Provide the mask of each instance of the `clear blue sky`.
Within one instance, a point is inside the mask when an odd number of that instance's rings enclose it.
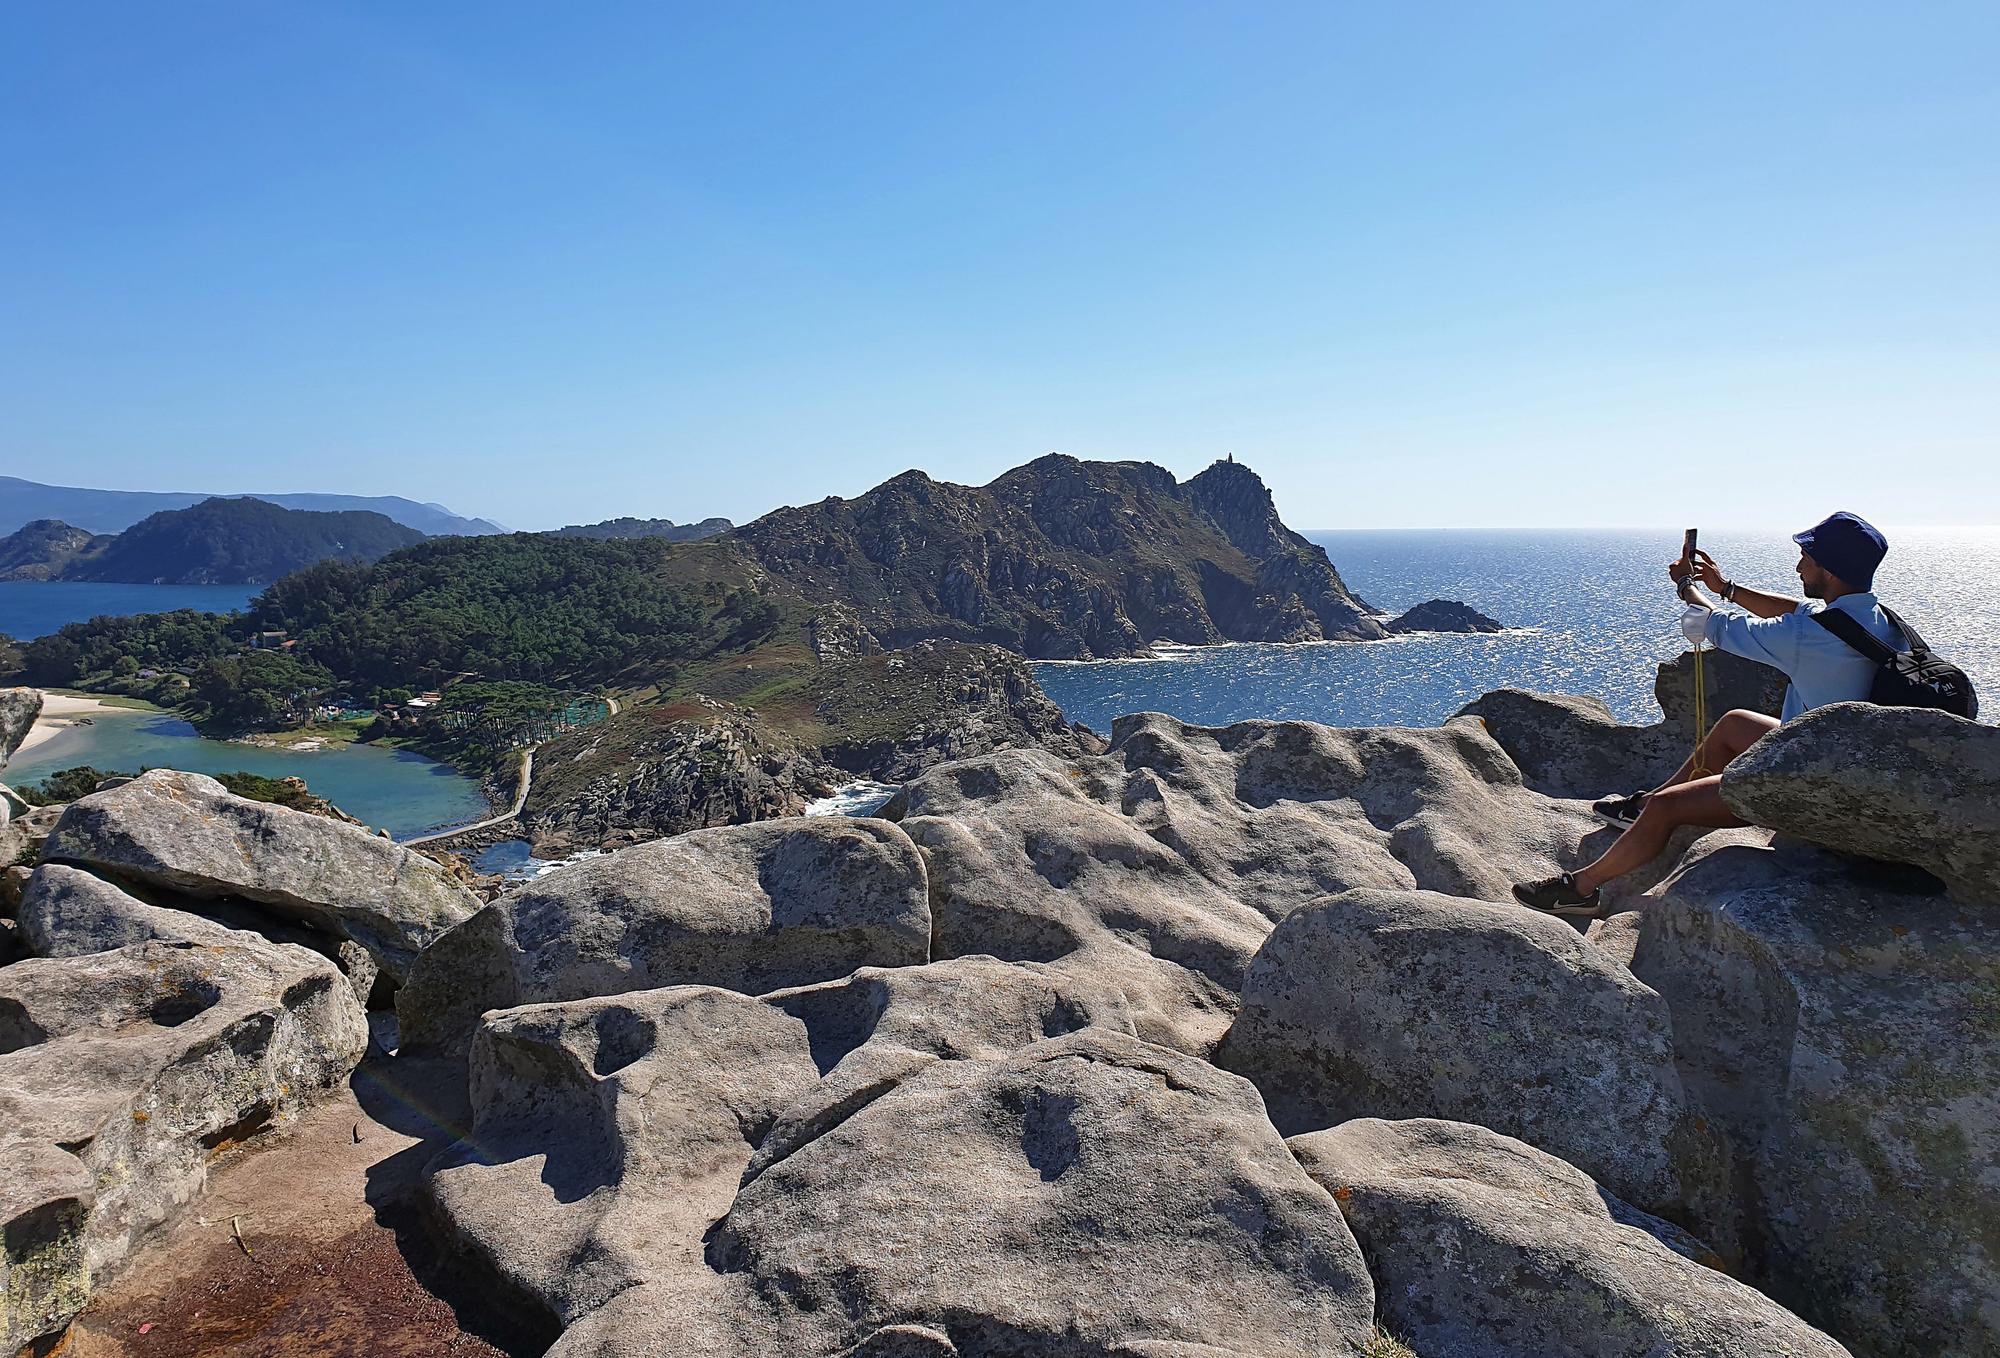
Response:
[[[397,492],[530,528],[631,513],[689,519],[854,493],[909,466],[974,483],[1046,451],[1155,461],[1186,475],[1227,451],[1263,472],[1295,526],[1792,525],[1850,506],[1890,524],[2000,521],[2000,4],[1460,4],[754,4],[21,0],[0,18],[0,472],[118,488]]]

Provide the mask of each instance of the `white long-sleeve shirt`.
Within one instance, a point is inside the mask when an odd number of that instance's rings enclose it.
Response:
[[[1831,604],[1808,599],[1791,612],[1768,620],[1715,610],[1706,621],[1706,640],[1731,653],[1777,668],[1791,679],[1780,717],[1787,721],[1811,709],[1836,702],[1868,699],[1878,667],[1812,618],[1815,613],[1832,606],[1852,615],[1873,635],[1902,651],[1908,644],[1883,613],[1873,592],[1845,594]]]

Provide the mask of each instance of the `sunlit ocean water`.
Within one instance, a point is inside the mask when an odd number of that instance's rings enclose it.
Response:
[[[86,621],[95,617],[171,611],[186,608],[209,612],[225,613],[245,607],[264,587],[251,585],[204,585],[191,586],[113,583],[0,581],[0,634],[26,642],[54,632],[66,624]]]
[[[1480,694],[1502,686],[1597,696],[1623,720],[1640,724],[1658,719],[1652,693],[1656,664],[1685,650],[1665,565],[1680,549],[1677,531],[1489,532],[1428,530],[1312,532],[1351,587],[1375,607],[1394,613],[1434,597],[1458,599],[1521,631],[1495,636],[1417,636],[1382,642],[1281,646],[1249,644],[1175,651],[1157,659],[1035,664],[1036,679],[1069,716],[1103,732],[1124,713],[1159,710],[1202,725],[1254,718],[1306,719],[1337,725],[1434,725]],[[1875,582],[1878,595],[1972,677],[1982,697],[1982,721],[2000,716],[2000,605],[1992,588],[2000,576],[2000,528],[1886,530],[1893,546]],[[1731,577],[1797,595],[1796,551],[1786,532],[1703,534],[1702,543]]]

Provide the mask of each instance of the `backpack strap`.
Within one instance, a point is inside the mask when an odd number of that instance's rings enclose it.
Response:
[[[1911,652],[1920,655],[1929,654],[1929,648],[1919,634],[1897,614],[1886,606],[1878,604],[1885,617],[1899,630],[1907,641]]]
[[[1828,607],[1810,615],[1823,627],[1879,667],[1892,663],[1898,652],[1869,632],[1859,621],[1844,611]]]

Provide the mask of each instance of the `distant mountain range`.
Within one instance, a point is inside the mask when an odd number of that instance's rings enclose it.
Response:
[[[214,498],[244,498],[197,493],[121,491],[49,485],[0,475],[0,535],[11,534],[35,520],[53,520],[97,534],[120,533],[150,515],[163,511],[184,509]],[[397,496],[362,496],[320,493],[258,494],[251,498],[288,509],[322,512],[365,511],[379,514],[427,536],[498,534],[509,530],[488,520],[460,517],[441,505],[416,502]]]
[[[668,519],[645,519],[621,517],[589,525],[573,525],[550,531],[558,537],[598,540],[649,538],[657,537],[676,542],[698,540],[730,531],[734,526],[728,518],[714,517],[690,524],[678,524]]]
[[[427,540],[426,535],[376,512],[356,510],[325,512],[289,509],[256,499],[216,497],[185,508],[154,513],[120,533],[96,534],[58,520],[36,519],[0,541],[0,580],[53,580],[177,584],[265,584],[320,561],[371,562],[394,550]]]

